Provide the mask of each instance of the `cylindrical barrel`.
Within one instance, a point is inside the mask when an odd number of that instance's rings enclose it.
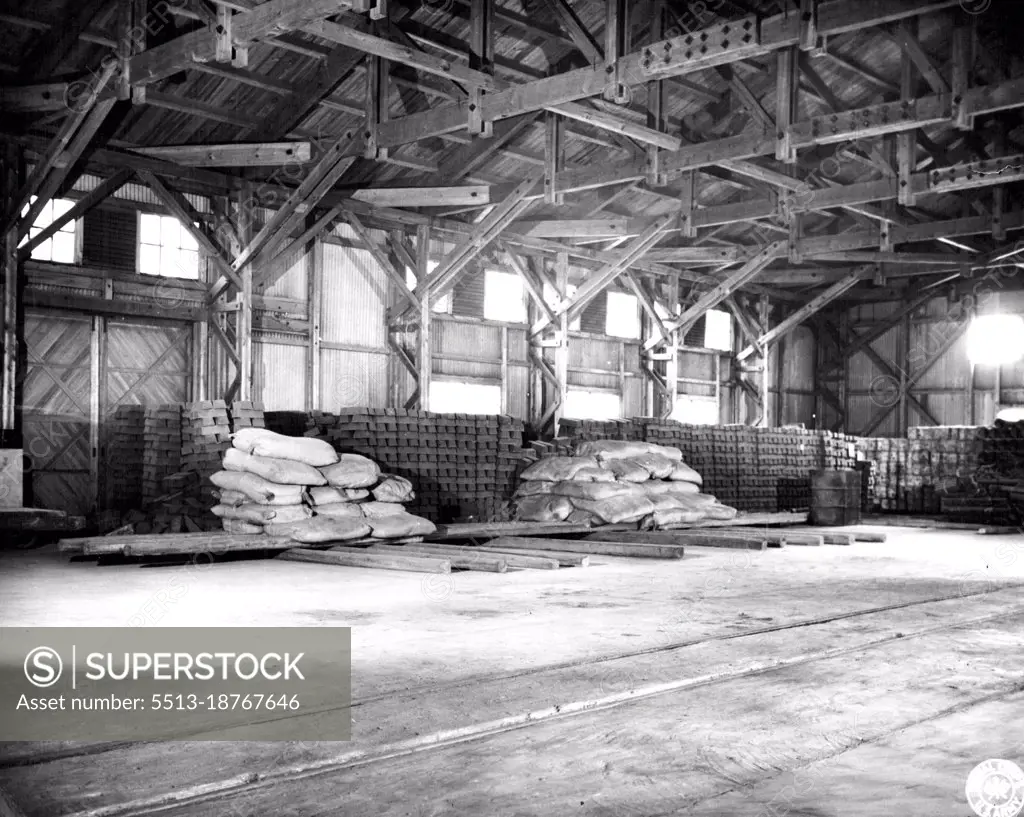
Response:
[[[855,524],[861,520],[861,473],[855,470],[819,470],[811,473],[811,494],[810,521],[812,525],[833,526]]]

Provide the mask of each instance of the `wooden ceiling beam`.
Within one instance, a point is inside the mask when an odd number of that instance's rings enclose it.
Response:
[[[787,12],[759,21],[752,17],[704,28],[698,32],[707,34],[711,45],[704,53],[696,54],[685,42],[686,35],[664,40],[622,57],[616,63],[616,71],[622,82],[629,85],[690,73],[768,53],[800,43],[800,17]],[[521,84],[489,95],[484,99],[482,115],[484,120],[497,120],[602,94],[607,80],[603,67],[594,66],[575,70]],[[840,0],[820,4],[818,11],[818,33],[824,37],[880,25],[955,5],[955,0],[890,0],[862,0],[855,4]],[[464,126],[465,112],[457,105],[446,105],[424,112],[397,118],[389,124],[388,143],[392,146],[456,130]]]
[[[841,297],[861,281],[871,276],[873,267],[862,267],[833,284],[817,295],[777,325],[759,336],[756,341],[747,346],[736,355],[736,361],[742,362],[796,329],[800,325],[829,304]]]
[[[301,28],[316,21],[353,7],[354,0],[268,0],[245,13],[235,15],[232,21],[232,43],[245,45]],[[176,38],[168,43],[148,49],[128,61],[129,78],[133,85],[150,84],[187,68],[194,62],[207,62],[216,60],[218,51],[218,34],[213,28],[206,28]]]
[[[219,144],[200,144],[161,146],[148,146],[137,148],[136,152],[189,167],[259,167],[264,166],[277,167],[308,163],[312,157],[311,143],[307,142],[276,142],[272,143],[246,144],[239,143]]]

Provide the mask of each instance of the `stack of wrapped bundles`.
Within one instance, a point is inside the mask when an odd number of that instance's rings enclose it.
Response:
[[[263,533],[305,544],[350,540],[362,538],[387,539],[426,535],[436,530],[432,522],[406,512],[404,505],[415,499],[410,482],[402,477],[383,474],[375,462],[358,454],[338,453],[329,442],[311,437],[288,437],[260,427],[237,429],[223,458],[223,469],[209,477],[218,490],[219,504],[212,509],[227,531],[237,533]]]
[[[543,458],[523,471],[516,495],[517,515],[522,520],[596,525],[641,522],[645,528],[663,528],[710,519],[732,519],[736,514],[736,509],[720,504],[714,496],[701,493],[702,477],[683,462],[679,449],[638,441],[603,440],[580,442],[573,457],[555,456]]]

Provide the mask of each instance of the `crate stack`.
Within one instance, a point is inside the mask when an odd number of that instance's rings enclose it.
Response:
[[[183,411],[182,448],[182,469],[186,475],[182,488],[183,494],[178,511],[189,519],[187,529],[193,523],[205,531],[220,528],[220,521],[208,510],[218,503],[208,477],[220,469],[224,452],[230,447],[231,427],[227,404],[222,400],[192,402],[185,405]]]
[[[121,511],[139,508],[142,501],[142,472],[143,468],[145,409],[142,405],[122,405],[117,408],[108,422],[109,436],[108,450],[109,460],[108,478],[110,504],[112,509]]]
[[[359,408],[343,410],[337,414],[315,413],[310,416],[305,434],[328,439],[338,450],[359,453],[380,463],[387,472],[403,476],[413,482],[416,498],[411,508],[414,513],[435,520],[466,519],[492,520],[501,518],[516,486],[522,458],[523,421],[508,416],[444,414],[396,409]]]
[[[263,403],[251,401],[235,401],[227,408],[232,432],[248,427],[266,428],[265,413]]]
[[[182,446],[182,409],[180,404],[166,404],[155,407],[144,408],[143,423],[143,442],[141,488],[141,504],[152,503],[167,494],[165,479],[181,470]]]

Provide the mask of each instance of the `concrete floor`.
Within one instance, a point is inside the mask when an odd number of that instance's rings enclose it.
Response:
[[[98,566],[67,561],[48,551],[0,555],[0,624],[20,626],[353,626],[353,740],[348,743],[169,743],[110,746],[0,745],[0,785],[29,816],[161,814],[187,817],[355,815],[593,815],[651,817],[664,814],[874,815],[895,811],[908,815],[970,814],[963,786],[974,764],[999,756],[1024,764],[1024,680],[1024,537],[887,529],[888,543],[751,552],[692,548],[679,562],[597,557],[591,568],[441,576],[262,561],[181,567]]]

